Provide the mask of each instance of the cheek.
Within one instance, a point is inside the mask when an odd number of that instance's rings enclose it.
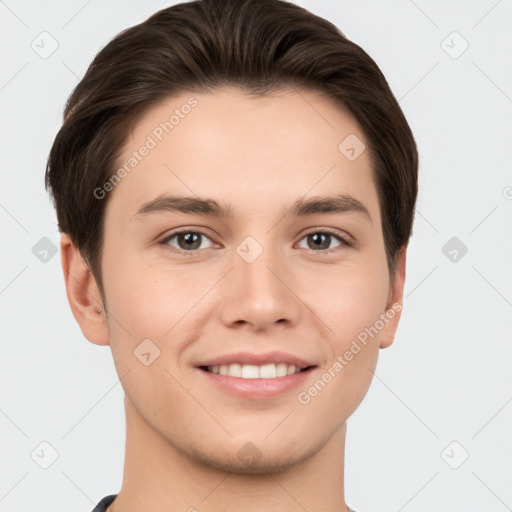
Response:
[[[328,276],[317,275],[315,281],[315,291],[309,295],[308,305],[321,320],[320,326],[325,334],[327,357],[316,381],[298,397],[301,404],[310,404],[318,417],[332,416],[332,411],[337,411],[334,421],[344,421],[358,406],[367,392],[377,363],[382,323],[379,319],[385,309],[387,296],[389,290],[387,276],[377,265],[374,269],[367,266],[364,271],[352,268],[350,272],[336,273],[330,272]]]
[[[200,284],[190,279],[190,272],[171,271],[169,267],[164,264],[155,264],[139,256],[135,253],[121,259],[115,258],[113,252],[109,255],[105,254],[104,263],[106,271],[104,281],[107,304],[112,315],[122,326],[134,336],[152,337],[159,338],[170,329],[181,318],[187,313],[204,292]],[[118,329],[118,325],[113,326]]]
[[[307,298],[307,303],[324,323],[333,337],[335,343],[341,349],[362,331],[375,323],[380,313],[384,313],[389,291],[389,284],[387,270],[380,265],[354,265],[349,267],[336,269],[326,268],[315,273],[314,285],[304,290],[302,297]]]

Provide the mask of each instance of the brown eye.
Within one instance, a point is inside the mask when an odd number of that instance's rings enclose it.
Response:
[[[312,232],[304,236],[302,240],[306,240],[307,247],[301,246],[304,248],[310,249],[316,252],[330,252],[335,250],[341,246],[350,246],[350,243],[338,234],[331,233],[330,231],[315,231],[317,232]],[[331,244],[336,241],[336,246]]]
[[[179,231],[181,232],[176,232],[164,239],[161,243],[165,245],[169,245],[175,249],[184,252],[190,252],[195,251],[201,249],[208,248],[206,247],[201,247],[203,239],[211,240],[204,234],[199,232],[189,231]],[[170,241],[176,239],[177,247]]]

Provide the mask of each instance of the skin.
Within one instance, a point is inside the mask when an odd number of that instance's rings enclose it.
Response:
[[[95,279],[66,233],[60,242],[68,301],[85,337],[94,344],[111,346],[116,369],[124,388],[127,429],[123,486],[109,512],[225,511],[337,512],[347,510],[344,495],[344,450],[347,419],[358,406],[369,388],[379,349],[391,345],[400,317],[400,311],[306,406],[297,401],[297,392],[308,389],[349,347],[362,331],[402,300],[405,274],[405,249],[400,252],[397,271],[392,279],[388,273],[377,193],[368,146],[358,123],[345,111],[314,91],[287,90],[254,100],[237,88],[225,87],[211,93],[193,94],[199,104],[111,191],[105,218],[105,235],[102,262],[106,308],[99,313],[100,295]],[[240,350],[263,352],[276,349],[295,354],[317,365],[305,384],[268,401],[236,398],[210,384],[194,365],[202,360]],[[232,205],[233,219],[212,218],[197,214],[162,212],[131,219],[141,205],[163,194],[197,195]],[[294,200],[337,193],[349,194],[367,207],[372,220],[357,212],[315,214],[307,217],[285,217]],[[155,127],[191,97],[191,93],[171,98],[148,111],[133,131],[118,162],[140,147]],[[158,243],[179,227],[206,234],[192,256],[172,251],[187,250],[186,242],[176,236],[165,245]],[[354,161],[349,161],[337,147],[350,134],[355,134],[368,148]],[[353,247],[342,245],[334,236],[318,249],[308,236],[328,228],[356,241]],[[256,260],[249,264],[235,250],[248,235],[254,238],[264,250]],[[161,354],[147,367],[133,353],[143,339],[151,339]],[[251,467],[236,453],[249,442],[256,446],[260,457]]]

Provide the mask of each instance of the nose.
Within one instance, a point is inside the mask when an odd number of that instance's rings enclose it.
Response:
[[[233,254],[232,263],[232,269],[223,281],[221,312],[222,322],[227,326],[233,328],[246,328],[256,332],[279,328],[285,328],[296,324],[301,313],[302,302],[294,291],[294,279],[293,274],[283,255],[269,247],[265,247],[262,253],[252,261],[241,252]]]

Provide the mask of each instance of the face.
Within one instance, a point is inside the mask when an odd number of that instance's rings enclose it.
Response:
[[[102,268],[107,311],[108,338],[126,396],[127,413],[177,450],[212,466],[235,472],[248,471],[244,452],[253,452],[252,472],[260,472],[290,467],[318,451],[343,425],[367,392],[380,348],[390,344],[398,322],[403,281],[402,263],[393,280],[388,273],[377,191],[374,181],[368,145],[355,119],[324,97],[310,91],[285,91],[253,100],[236,88],[224,88],[208,94],[185,94],[168,100],[149,111],[131,133],[118,165],[137,162],[111,190],[106,210]],[[293,375],[266,380],[217,375],[198,368],[222,356],[240,353],[260,355],[280,351],[269,359],[277,362],[298,357],[310,369]],[[178,202],[175,196],[193,198]],[[243,369],[247,377],[254,368]]]

